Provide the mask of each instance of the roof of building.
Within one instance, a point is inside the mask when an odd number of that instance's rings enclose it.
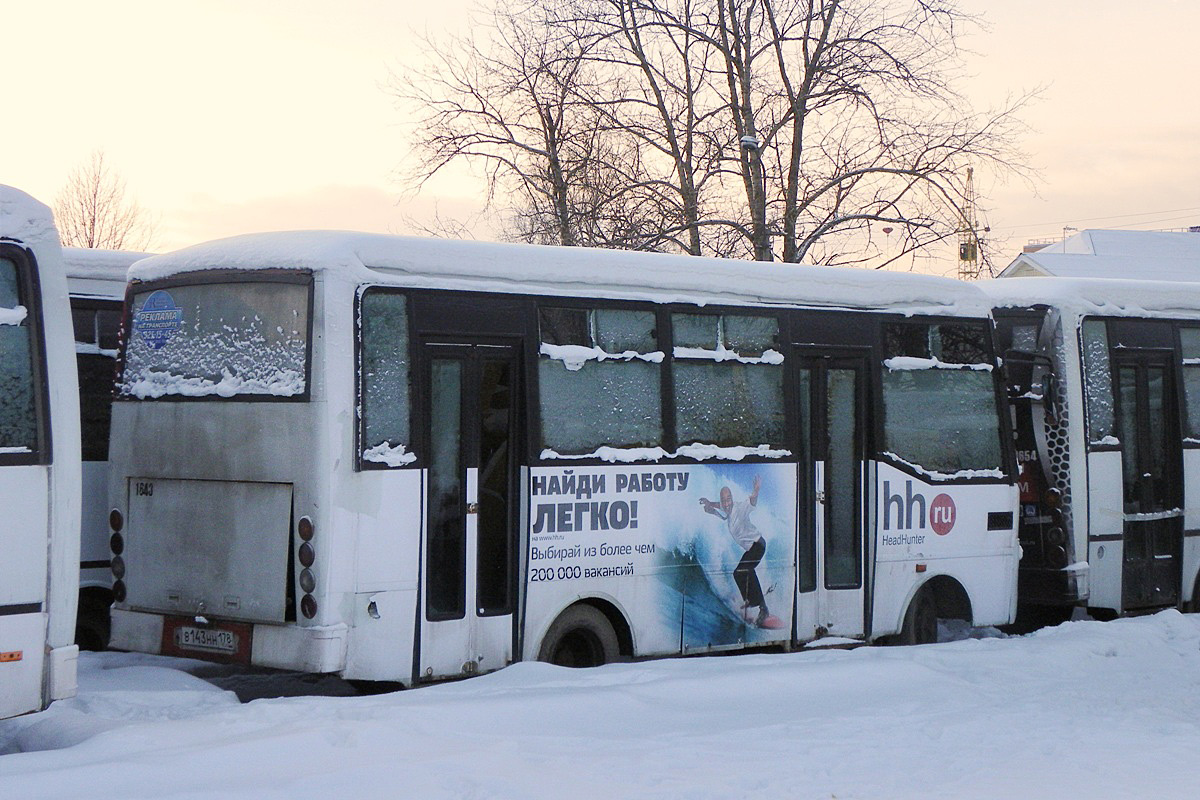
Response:
[[[1085,230],[1031,253],[1023,253],[999,274],[1000,278],[1025,277],[1096,277],[1176,281],[1200,280],[1200,233],[1178,232],[1106,230]]]

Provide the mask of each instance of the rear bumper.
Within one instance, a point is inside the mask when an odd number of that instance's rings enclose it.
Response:
[[[79,649],[76,644],[54,648],[49,653],[49,700],[53,701],[75,697],[78,688],[77,667]]]
[[[304,627],[296,625],[253,624],[250,658],[251,665],[273,668],[318,673],[340,673],[345,667],[348,627],[343,624],[320,627]],[[158,614],[112,609],[112,632],[109,647],[115,649],[156,654],[162,653],[164,616]],[[190,657],[207,660],[206,653],[199,651],[186,653]]]

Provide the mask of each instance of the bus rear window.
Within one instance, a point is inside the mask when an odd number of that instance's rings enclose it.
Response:
[[[303,398],[307,392],[307,380],[310,283],[249,281],[194,284],[137,292],[133,298],[130,328],[120,389],[122,395],[141,399],[167,397],[247,397]]]

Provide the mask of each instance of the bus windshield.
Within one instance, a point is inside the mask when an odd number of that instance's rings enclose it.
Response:
[[[239,396],[260,396],[298,399],[307,395],[309,315],[311,283],[246,280],[185,285],[141,291],[134,293],[120,391],[126,397],[150,399],[168,396],[224,398]]]
[[[0,453],[32,452],[36,444],[36,421],[34,399],[34,382],[31,366],[30,329],[26,323],[26,309],[19,300],[17,265],[8,259],[0,259]]]

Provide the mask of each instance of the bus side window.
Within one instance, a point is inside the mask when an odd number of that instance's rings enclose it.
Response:
[[[991,360],[988,353],[986,329],[980,325],[931,325],[907,322],[884,325],[885,357],[880,369],[884,418],[884,451],[930,473],[954,474],[964,470],[1000,470],[1004,464]]]
[[[78,301],[72,299],[72,314],[78,371],[81,418],[82,458],[86,461],[107,461],[120,319],[120,304],[116,302],[106,303],[104,308],[95,307],[99,301]]]
[[[660,371],[663,354],[658,352],[654,312],[639,310],[542,307],[539,312],[541,346],[538,367],[542,449],[550,458],[554,455],[587,455],[604,446],[621,448],[661,446],[662,438]]]
[[[1194,441],[1200,441],[1200,328],[1190,328],[1186,327],[1179,330],[1183,366],[1182,371],[1186,408],[1185,438]]]
[[[18,265],[10,259],[0,259],[0,452],[36,452],[38,444],[35,398],[35,383],[32,368],[32,331],[28,318],[28,306],[22,302]]]
[[[1081,329],[1088,436],[1090,443],[1102,443],[1115,434],[1115,420],[1114,401],[1106,322],[1102,320],[1084,320]]]
[[[676,442],[683,446],[701,444],[721,446],[760,445],[783,448],[786,436],[783,390],[783,355],[777,350],[778,320],[772,317],[679,313],[671,315],[674,346],[672,366],[676,415]]]
[[[410,423],[411,392],[410,381],[411,361],[406,296],[400,293],[368,290],[361,298],[360,390],[361,394],[361,457],[363,461],[391,467],[412,463],[417,457],[411,452]]]

